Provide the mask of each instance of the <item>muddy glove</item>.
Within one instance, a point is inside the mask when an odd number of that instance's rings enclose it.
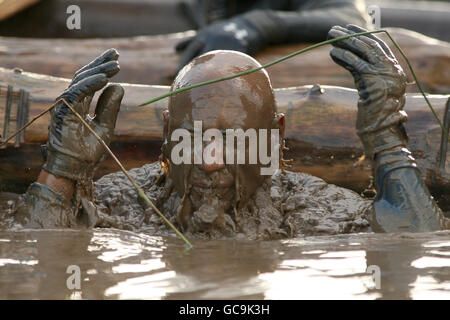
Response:
[[[94,169],[101,159],[105,152],[104,148],[68,107],[61,102],[51,111],[51,120],[47,145],[47,160],[42,169],[55,175],[77,181],[92,179]],[[117,116],[124,91],[120,85],[110,85],[103,92],[99,98],[95,111],[95,117],[91,118],[88,114],[91,101],[95,93],[106,85],[109,79],[119,71],[118,54],[116,50],[110,49],[99,57],[75,73],[73,80],[67,89],[57,99],[64,98],[88,123],[105,142],[109,144],[113,136]]]
[[[191,38],[184,40],[177,44],[176,49],[178,52],[183,51],[177,70],[177,72],[185,65],[197,56],[209,51],[221,49],[226,50],[233,50],[243,52],[249,54],[254,54],[260,50],[268,44],[267,36],[261,28],[257,28],[260,19],[265,17],[256,15],[254,14],[243,14],[222,22],[217,22],[206,27],[198,31],[197,35]]]
[[[406,77],[397,61],[385,43],[374,35],[370,34],[336,42],[331,52],[333,60],[351,72],[354,78],[359,95],[357,119],[357,132],[364,146],[366,155],[372,159],[377,191],[377,196],[374,202],[374,212],[371,225],[374,232],[426,232],[444,229],[446,221],[441,211],[426,187],[414,158],[406,148],[407,138],[403,125],[407,118],[406,113],[402,111],[405,101],[405,95]],[[329,37],[333,38],[366,31],[359,27],[348,25],[347,28],[333,27],[329,33]]]
[[[356,128],[363,145],[366,156],[373,160],[375,154],[394,147],[407,145],[407,137],[402,123],[408,119],[406,113],[402,110],[405,102],[406,77],[401,67],[389,48],[384,42],[372,34],[334,42],[330,54],[335,62],[351,72],[354,78],[356,87],[359,95]],[[347,25],[347,28],[336,26],[331,29],[328,35],[330,39],[355,33],[368,31],[353,25]]]

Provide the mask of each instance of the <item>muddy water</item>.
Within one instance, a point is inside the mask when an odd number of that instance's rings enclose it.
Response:
[[[0,231],[0,299],[127,299],[131,298],[144,299],[299,299],[326,298],[351,299],[395,299],[450,298],[450,231],[418,234],[358,234],[335,236],[311,237],[281,241],[194,241],[194,249],[187,251],[180,240],[175,238],[153,237],[126,231],[107,229],[98,229],[89,231],[62,230],[18,231]],[[71,265],[79,266],[81,273],[80,289],[67,289],[67,268]],[[368,266],[379,266],[381,275],[380,288],[376,289],[376,283],[366,270]]]

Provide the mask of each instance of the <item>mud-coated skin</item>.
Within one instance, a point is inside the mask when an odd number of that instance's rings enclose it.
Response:
[[[170,141],[173,131],[180,128],[193,131],[195,121],[201,121],[203,131],[213,127],[224,132],[229,129],[268,129],[284,129],[283,125],[278,122],[284,116],[276,112],[275,99],[269,77],[264,69],[248,75],[193,89],[171,96],[169,100],[167,133],[163,133],[165,138],[162,150],[163,161],[168,169],[168,174],[182,199],[177,218],[178,222],[184,230],[203,229],[202,224],[214,224],[216,220],[232,226],[236,219],[234,210],[246,205],[248,199],[262,183],[265,177],[260,174],[261,164],[243,164],[218,167],[184,164],[174,164],[171,160],[171,150],[178,141]],[[256,68],[261,66],[256,60],[240,52],[225,50],[218,50],[209,52],[195,59],[180,71],[172,86],[173,90]]]
[[[339,25],[344,26],[350,23],[365,26],[367,21],[364,15],[365,5],[363,0],[306,0],[284,1],[272,0],[240,1],[208,1],[205,8],[196,9],[200,12],[212,11],[204,20],[214,23],[204,27],[198,31],[197,35],[178,44],[176,49],[182,53],[177,71],[185,65],[195,57],[209,51],[221,49],[240,51],[251,55],[256,53],[268,45],[292,42],[317,42],[325,40],[327,33],[332,26]]]
[[[55,228],[76,227],[76,217],[77,211],[74,205],[62,195],[55,192],[49,187],[39,183],[33,183],[28,189],[26,193],[18,204],[17,208],[16,221],[29,228]]]

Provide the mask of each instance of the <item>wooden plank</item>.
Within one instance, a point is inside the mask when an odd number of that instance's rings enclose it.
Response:
[[[0,35],[31,38],[100,38],[123,37],[142,35],[150,35],[165,34],[189,30],[195,27],[184,13],[180,4],[181,0],[76,0],[46,0],[39,3],[28,10],[19,13],[4,21],[0,22]],[[69,30],[66,24],[69,16],[66,11],[70,5],[78,5],[81,11],[81,29]]]
[[[21,11],[38,2],[40,1],[38,0],[4,0],[0,1],[0,21],[1,21]]]
[[[173,48],[178,41],[194,34],[192,32],[160,36],[146,36],[127,38],[99,39],[36,39],[0,38],[0,67],[10,68],[19,67],[26,71],[71,78],[74,72],[104,51],[112,47],[116,48],[120,53],[121,72],[115,77],[115,81],[156,85],[168,85],[172,83],[179,57]],[[409,31],[400,29],[391,29],[393,37],[398,42],[409,58],[424,88],[429,92],[446,94],[450,92],[450,44]],[[329,56],[330,47],[326,46],[306,53],[269,68],[268,72],[275,88],[281,88],[319,83],[325,85],[333,85],[354,88],[354,81],[348,72],[333,62]],[[267,48],[255,57],[262,63],[267,63],[307,46],[307,44],[293,44]],[[400,54],[395,53],[407,74],[408,69]],[[409,85],[408,92],[417,92],[415,85]]]

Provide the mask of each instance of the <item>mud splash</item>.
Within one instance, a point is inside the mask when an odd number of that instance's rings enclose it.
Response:
[[[271,240],[296,237],[306,235],[329,235],[370,231],[371,202],[362,198],[355,192],[329,184],[319,178],[306,174],[287,171],[279,171],[270,178],[266,179],[245,205],[232,214],[234,221],[225,220],[222,225],[234,225],[224,230],[213,221],[208,225],[207,219],[202,219],[203,226],[197,231],[188,230],[185,234],[188,238],[207,239],[226,239]],[[170,233],[163,221],[141,200],[137,192],[125,176],[120,172],[104,176],[95,183],[95,189],[100,218],[98,227],[110,227],[146,233],[148,235],[166,236]],[[159,163],[152,163],[128,172],[142,188],[147,195],[165,215],[175,223],[180,205],[183,200],[170,183],[170,179],[166,179]]]

